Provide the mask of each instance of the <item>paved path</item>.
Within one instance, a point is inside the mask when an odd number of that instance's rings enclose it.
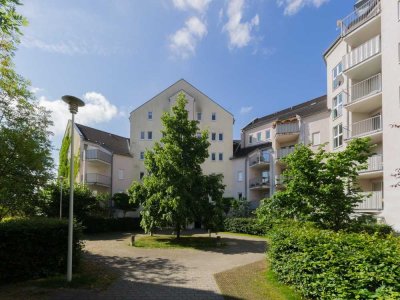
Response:
[[[97,292],[85,290],[66,290],[51,296],[51,299],[168,299],[223,299],[216,284],[213,274],[229,269],[264,259],[266,245],[264,240],[256,238],[228,235],[222,235],[223,241],[228,245],[218,249],[203,250],[181,249],[151,249],[137,248],[128,246],[129,236],[121,234],[93,237],[85,243],[89,258],[108,265],[119,273],[120,277],[105,291]]]

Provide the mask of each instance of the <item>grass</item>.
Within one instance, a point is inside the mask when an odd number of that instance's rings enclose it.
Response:
[[[242,233],[226,232],[219,232],[219,234],[231,235],[240,236],[260,238],[263,239],[268,240],[267,236],[254,235],[250,234]]]
[[[216,237],[205,237],[185,236],[181,236],[178,240],[175,236],[167,235],[156,235],[152,236],[143,236],[137,237],[134,243],[134,247],[153,248],[180,248],[205,249],[222,247],[225,244],[217,245],[217,241]]]
[[[275,275],[269,267],[268,261],[264,260],[219,273],[214,275],[217,283],[226,300],[235,299],[264,300],[299,300],[302,298],[289,287],[278,282]]]
[[[27,281],[0,286],[0,299],[8,299],[12,300],[19,299],[42,299],[47,297],[50,293],[63,288],[84,289],[90,289],[103,290],[109,287],[114,280],[116,280],[118,276],[107,267],[95,263],[95,262],[83,259],[80,267],[74,271],[73,278],[71,283],[67,283],[65,274]]]

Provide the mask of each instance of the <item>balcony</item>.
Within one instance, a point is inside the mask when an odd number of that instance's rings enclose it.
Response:
[[[356,212],[357,211],[378,211],[383,210],[383,192],[381,191],[374,191],[370,192],[365,192],[361,193],[365,196],[365,199],[355,207]]]
[[[86,176],[86,183],[90,185],[96,185],[100,186],[111,187],[111,178],[112,177],[103,175],[96,173],[87,173]]]
[[[284,148],[278,149],[277,154],[277,158],[280,159],[284,158],[285,157],[291,153],[294,152],[295,148],[293,147],[289,147],[291,148]]]
[[[250,156],[249,159],[249,167],[259,168],[263,168],[269,165],[270,161],[270,156],[268,152],[264,150],[265,151],[258,151]]]
[[[382,78],[381,74],[376,74],[376,75],[355,84],[351,87],[349,100],[346,106],[347,110],[354,112],[365,113],[371,112],[376,110],[382,107],[382,94],[381,96],[382,88]]]
[[[366,137],[371,137],[373,143],[381,140],[382,136],[382,115],[378,115],[373,117],[357,122],[353,123],[351,129],[352,127],[351,134],[351,138]]]
[[[259,190],[268,189],[270,184],[269,179],[268,177],[255,177],[257,178],[250,179],[249,182],[249,188],[252,190]]]
[[[378,154],[372,156],[368,158],[367,165],[367,169],[361,170],[359,173],[360,177],[364,179],[367,179],[381,177],[383,174],[383,158],[382,154]]]
[[[86,155],[85,153],[86,160],[91,161],[97,161],[109,164],[111,164],[112,160],[112,156],[109,154],[99,149],[88,149],[90,150],[86,150]]]
[[[380,0],[370,0],[360,6],[355,8],[355,10],[349,15],[340,21],[341,36],[344,37],[359,28],[364,24],[365,24],[376,16],[380,14],[381,9],[380,4]]]
[[[378,73],[381,68],[381,56],[379,55],[381,52],[381,39],[380,35],[378,35],[357,47],[347,54],[342,58],[343,70],[346,76],[350,77],[354,80],[360,80]],[[364,63],[368,61],[368,65]]]
[[[275,138],[277,142],[282,143],[288,142],[290,141],[297,140],[299,136],[300,132],[299,124],[297,120],[296,122],[285,123],[277,124],[276,129],[276,134]]]
[[[281,175],[275,175],[275,186],[278,188],[283,188],[285,184],[285,179],[283,175],[284,174],[279,174]]]

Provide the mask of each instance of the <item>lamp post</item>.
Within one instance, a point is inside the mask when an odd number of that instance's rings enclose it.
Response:
[[[58,178],[60,183],[60,207],[59,209],[60,217],[58,218],[62,219],[62,192],[63,184],[62,180],[65,178],[63,176],[59,176]]]
[[[72,254],[73,232],[73,209],[74,187],[74,142],[74,116],[78,111],[78,107],[81,107],[85,105],[83,101],[75,96],[66,95],[61,98],[65,102],[69,105],[69,109],[72,115],[71,130],[71,142],[70,147],[71,151],[70,158],[70,193],[69,212],[68,235],[68,245],[67,268],[67,281],[71,283],[72,277]]]

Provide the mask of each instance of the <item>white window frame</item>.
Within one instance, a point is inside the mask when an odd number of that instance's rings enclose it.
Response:
[[[223,141],[224,140],[223,133],[219,133],[218,138],[219,141]]]
[[[212,132],[211,135],[211,139],[212,141],[216,141],[217,137],[215,132]]]
[[[268,128],[265,132],[265,134],[266,140],[270,140],[271,138],[271,130],[269,129]]]
[[[340,62],[333,68],[332,73],[332,84],[333,90],[337,89],[338,87],[342,85],[342,83],[340,84],[336,84],[336,80],[343,72],[343,66],[342,62]]]
[[[139,158],[140,160],[144,160],[145,156],[145,152],[143,151],[141,151],[140,154]]]
[[[152,131],[148,131],[147,134],[147,138],[148,140],[152,140],[153,138],[153,132]]]
[[[197,121],[201,121],[202,119],[202,112],[197,112]]]
[[[212,112],[211,120],[214,121],[216,121],[217,118],[216,113],[217,112]]]
[[[312,144],[313,146],[317,146],[321,144],[321,136],[319,131],[317,132],[313,132],[312,135]],[[318,140],[316,144],[316,141],[315,137],[316,137],[318,137]]]
[[[153,120],[153,116],[152,111],[148,111],[148,117],[147,115],[148,119],[149,120]]]
[[[334,127],[333,128],[333,148],[335,149],[341,147],[343,144],[343,129],[342,122]]]
[[[262,138],[262,132],[257,132],[256,137],[257,135],[257,142],[261,142]]]
[[[216,153],[212,152],[211,155],[211,159],[212,161],[216,161]]]
[[[332,118],[335,119],[342,116],[343,114],[343,92],[341,92],[334,97],[332,101]],[[336,111],[336,116],[335,114]]]
[[[243,175],[243,171],[238,171],[237,176],[237,181],[239,182],[243,182],[244,178]]]
[[[118,178],[119,180],[123,180],[124,178],[124,170],[123,169],[119,169],[118,172]]]
[[[145,132],[146,131],[141,131],[140,134],[140,140],[145,140],[146,135]]]

